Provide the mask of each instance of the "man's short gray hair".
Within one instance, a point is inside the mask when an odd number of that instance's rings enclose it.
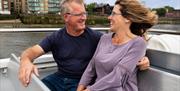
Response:
[[[79,4],[83,4],[83,0],[62,0],[60,3],[60,10],[61,14],[64,14],[70,12],[69,3],[74,2],[78,3]]]

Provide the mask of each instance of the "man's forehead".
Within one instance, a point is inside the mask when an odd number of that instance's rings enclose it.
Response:
[[[76,11],[80,11],[84,10],[83,6],[82,8],[76,7],[74,7],[73,10]]]
[[[83,5],[75,3],[73,4],[72,2],[70,5],[74,12],[75,11],[80,11],[84,10],[85,11],[84,5],[82,4]]]

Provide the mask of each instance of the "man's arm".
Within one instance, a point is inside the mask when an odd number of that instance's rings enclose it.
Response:
[[[150,65],[150,61],[149,61],[148,57],[144,56],[146,57],[144,57],[139,61],[138,65],[137,65],[140,70],[145,70],[149,69]]]
[[[44,55],[44,52],[42,48],[38,45],[36,45],[32,47],[27,49],[21,54],[20,61],[19,75],[19,79],[24,86],[28,86],[28,85],[30,82],[31,74],[33,73],[38,76],[39,76],[38,71],[36,66],[32,63],[34,59],[42,55],[43,53]]]

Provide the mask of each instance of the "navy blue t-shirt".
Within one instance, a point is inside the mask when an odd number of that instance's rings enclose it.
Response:
[[[85,69],[92,57],[95,51],[100,38],[102,34],[102,33],[95,31],[91,30],[90,28],[86,28],[84,32],[84,33],[79,36],[72,36],[67,33],[66,28],[64,28],[60,30],[55,32],[41,41],[40,45],[46,53],[50,51],[52,52],[54,58],[57,63],[58,67],[58,72],[56,72],[62,76],[70,78],[81,78],[82,75]]]

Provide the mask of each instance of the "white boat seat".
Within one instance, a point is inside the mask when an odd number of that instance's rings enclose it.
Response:
[[[167,52],[180,54],[180,36],[178,35],[163,34],[161,35],[152,35],[148,36],[151,38],[148,40],[148,46],[146,46],[150,49],[153,49]]]

